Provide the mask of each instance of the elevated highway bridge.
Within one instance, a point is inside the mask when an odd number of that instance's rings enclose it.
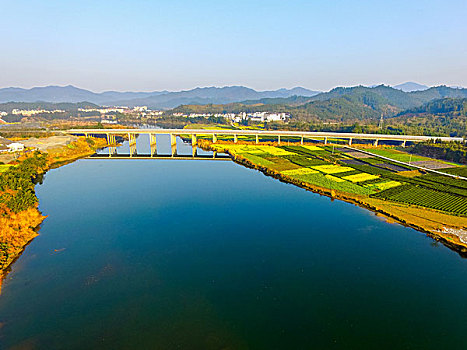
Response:
[[[464,138],[456,137],[448,137],[405,135],[370,134],[356,133],[322,132],[289,131],[253,130],[227,129],[154,129],[143,128],[139,129],[74,129],[66,130],[65,133],[73,135],[96,136],[105,136],[110,145],[116,145],[116,136],[124,136],[128,137],[130,148],[130,153],[136,153],[136,140],[138,135],[148,135],[151,148],[151,154],[157,154],[156,139],[156,135],[169,135],[172,149],[172,155],[176,155],[176,137],[182,135],[191,139],[193,148],[193,155],[196,154],[197,139],[199,136],[210,137],[215,144],[219,137],[229,137],[235,143],[239,141],[239,136],[244,137],[250,137],[255,143],[260,143],[262,138],[265,141],[273,141],[279,144],[286,139],[292,138],[297,142],[322,142],[326,144],[330,141],[337,139],[344,140],[351,147],[353,140],[362,140],[369,141],[376,145],[381,141],[399,142],[403,147],[408,142],[421,142],[430,140],[435,141],[440,140],[444,142],[454,141],[461,142],[465,142]]]
[[[213,143],[217,142],[218,138],[229,136],[232,141],[236,143],[239,136],[248,136],[257,143],[264,141],[281,143],[281,139],[293,138],[295,142],[302,144],[307,141],[327,143],[336,139],[347,141],[349,146],[344,147],[351,148],[353,139],[371,141],[375,146],[380,141],[388,141],[399,142],[403,147],[408,142],[438,141],[449,142],[453,141],[460,142],[466,142],[464,138],[408,135],[388,135],[372,134],[325,132],[280,131],[219,129],[96,129],[70,129],[64,133],[80,136],[105,136],[110,146],[108,154],[97,153],[89,158],[98,159],[108,158],[119,159],[172,159],[195,160],[230,160],[229,155],[219,154],[214,151],[212,155],[203,155],[197,153],[197,136],[210,137]],[[177,136],[191,137],[192,156],[177,154]],[[156,135],[168,135],[170,140],[171,155],[157,154]],[[149,154],[138,154],[136,150],[136,142],[137,136],[142,134],[148,135],[151,150]],[[128,136],[130,153],[126,154],[117,154],[116,136]],[[463,179],[467,179],[456,175],[448,174],[394,160],[362,150],[355,150],[361,152],[368,153],[374,156],[442,175]]]

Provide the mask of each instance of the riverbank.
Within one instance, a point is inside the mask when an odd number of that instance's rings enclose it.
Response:
[[[34,190],[35,183],[46,171],[69,163],[81,158],[94,154],[97,149],[105,147],[107,143],[105,139],[99,138],[89,138],[79,137],[66,144],[49,148],[44,152],[28,152],[21,156],[10,168],[13,173],[3,172],[0,190],[0,289],[1,292],[1,282],[8,272],[11,265],[21,254],[25,247],[38,235],[37,229],[46,217],[42,215],[38,209],[38,202]],[[47,140],[36,139],[38,144],[45,144]],[[21,181],[20,187],[16,184]]]
[[[260,158],[256,155],[249,154],[245,156],[231,148],[240,146],[219,141],[214,145],[210,140],[198,140],[198,145],[205,149],[229,154],[234,161],[247,167],[255,169],[284,182],[290,183],[310,191],[333,198],[352,203],[370,210],[390,222],[396,222],[408,226],[425,233],[466,257],[467,255],[467,244],[464,233],[467,233],[467,216],[453,215],[438,210],[385,200],[356,193],[342,191],[337,188],[342,181],[334,175],[324,175],[330,179],[328,183],[336,187],[320,185],[307,181],[305,175],[299,176],[293,176],[288,174],[302,172],[303,168],[296,166],[284,166],[286,159],[282,164],[279,154],[273,157]],[[264,146],[278,146],[275,142]],[[276,164],[270,161],[275,160]]]

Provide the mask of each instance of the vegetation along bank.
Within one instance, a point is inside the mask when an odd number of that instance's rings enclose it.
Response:
[[[467,181],[423,171],[409,165],[406,166],[353,149],[344,147],[320,144],[279,146],[275,143],[257,145],[246,142],[235,143],[220,140],[214,144],[208,140],[198,140],[199,145],[204,148],[227,153],[238,163],[256,169],[281,180],[330,197],[350,202],[369,209],[385,217],[427,233],[463,255],[467,255]],[[435,160],[427,160],[422,158],[422,162],[435,166],[437,170],[461,176],[467,176],[467,167]],[[385,154],[410,157],[411,155],[401,151],[385,150]]]
[[[0,165],[0,287],[2,278],[10,265],[21,253],[26,245],[37,236],[37,228],[45,218],[38,210],[38,200],[34,191],[35,184],[41,181],[43,175],[48,169],[68,163],[79,158],[93,154],[98,149],[106,146],[105,139],[86,138],[81,137],[67,145],[50,149],[46,152],[34,151],[24,153],[17,161],[4,165]]]

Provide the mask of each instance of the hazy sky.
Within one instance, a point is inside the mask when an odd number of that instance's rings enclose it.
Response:
[[[467,0],[339,0],[263,0],[206,1],[148,0],[91,0],[0,0],[0,87],[15,86],[72,85],[97,91],[108,90],[177,90],[203,86],[243,85],[258,89],[273,89],[284,87],[302,86],[313,89],[326,90],[336,86],[383,83],[390,84],[413,81],[430,85],[441,84],[467,86]]]

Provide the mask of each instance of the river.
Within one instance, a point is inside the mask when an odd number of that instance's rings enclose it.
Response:
[[[41,211],[48,216],[40,228],[40,235],[29,244],[5,280],[0,298],[0,349],[354,349],[464,349],[467,328],[467,260],[421,233],[398,224],[390,224],[366,210],[345,202],[336,201],[281,182],[229,161],[191,160],[128,160],[84,159],[48,172],[42,185],[36,186]],[[190,154],[190,148],[179,141],[180,148]]]

